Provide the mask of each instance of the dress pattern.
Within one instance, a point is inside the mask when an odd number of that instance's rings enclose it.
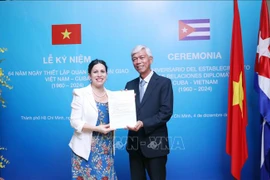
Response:
[[[91,150],[89,160],[87,161],[74,153],[72,153],[72,180],[117,180],[116,172],[115,171],[114,166],[113,143],[113,132],[109,132],[107,135],[97,132],[93,132],[91,146]],[[109,122],[108,103],[101,103],[97,102],[98,114],[97,126],[101,124],[108,124]]]

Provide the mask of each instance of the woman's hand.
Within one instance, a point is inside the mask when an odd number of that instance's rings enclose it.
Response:
[[[102,133],[102,134],[106,134],[116,129],[111,129],[109,124],[102,124],[96,127],[97,128],[96,131]]]

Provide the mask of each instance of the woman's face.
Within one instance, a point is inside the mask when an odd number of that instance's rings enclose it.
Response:
[[[89,76],[92,82],[92,86],[93,85],[97,87],[102,87],[104,84],[107,78],[107,74],[105,66],[103,64],[97,63],[99,64],[94,65]]]

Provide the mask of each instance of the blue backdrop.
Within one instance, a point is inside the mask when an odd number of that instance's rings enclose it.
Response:
[[[168,124],[171,150],[168,160],[167,169],[167,180],[184,179],[227,180],[232,178],[230,171],[230,157],[226,154],[225,149],[227,114],[227,91],[228,83],[233,12],[233,1],[158,1],[154,2],[128,1],[107,1],[93,2],[89,1],[39,2],[6,1],[0,3],[0,46],[5,52],[0,54],[0,59],[6,59],[0,64],[4,71],[11,79],[12,90],[3,89],[2,95],[7,102],[7,108],[1,108],[0,131],[0,160],[5,167],[0,170],[0,176],[7,180],[25,179],[30,180],[66,180],[71,178],[71,152],[68,146],[73,130],[70,126],[69,121],[71,107],[72,89],[88,85],[87,68],[90,61],[95,58],[104,59],[109,67],[109,75],[106,87],[112,90],[120,90],[124,88],[126,82],[138,76],[132,65],[130,54],[133,47],[138,44],[147,45],[152,51],[154,58],[152,67],[158,74],[168,77],[172,80],[174,93],[174,114]],[[261,1],[239,1],[239,8],[241,19],[247,87],[248,117],[247,135],[249,156],[242,171],[242,179],[259,179],[260,153],[260,125],[257,100],[257,96],[253,88],[253,73],[256,51],[260,9]],[[61,24],[81,24],[81,44],[63,45],[52,45],[52,26]],[[129,179],[129,169],[127,152],[125,151],[126,135],[126,130],[116,130],[116,168],[119,180]],[[201,27],[204,33],[199,36],[208,36],[206,40],[184,40],[178,38],[182,34],[183,26],[191,22],[199,22],[203,20],[209,23],[204,24],[200,23],[190,24],[186,27]],[[197,29],[189,35],[200,33]]]

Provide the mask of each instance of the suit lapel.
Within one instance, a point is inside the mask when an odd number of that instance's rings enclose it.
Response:
[[[95,100],[92,93],[92,89],[90,85],[89,84],[86,88],[86,92],[85,93],[87,94],[86,99],[95,110],[98,111]]]
[[[140,98],[139,85],[140,78],[136,78],[138,79],[135,81],[135,88],[136,86],[135,90],[135,94],[136,94],[135,98],[136,104],[140,104]]]

